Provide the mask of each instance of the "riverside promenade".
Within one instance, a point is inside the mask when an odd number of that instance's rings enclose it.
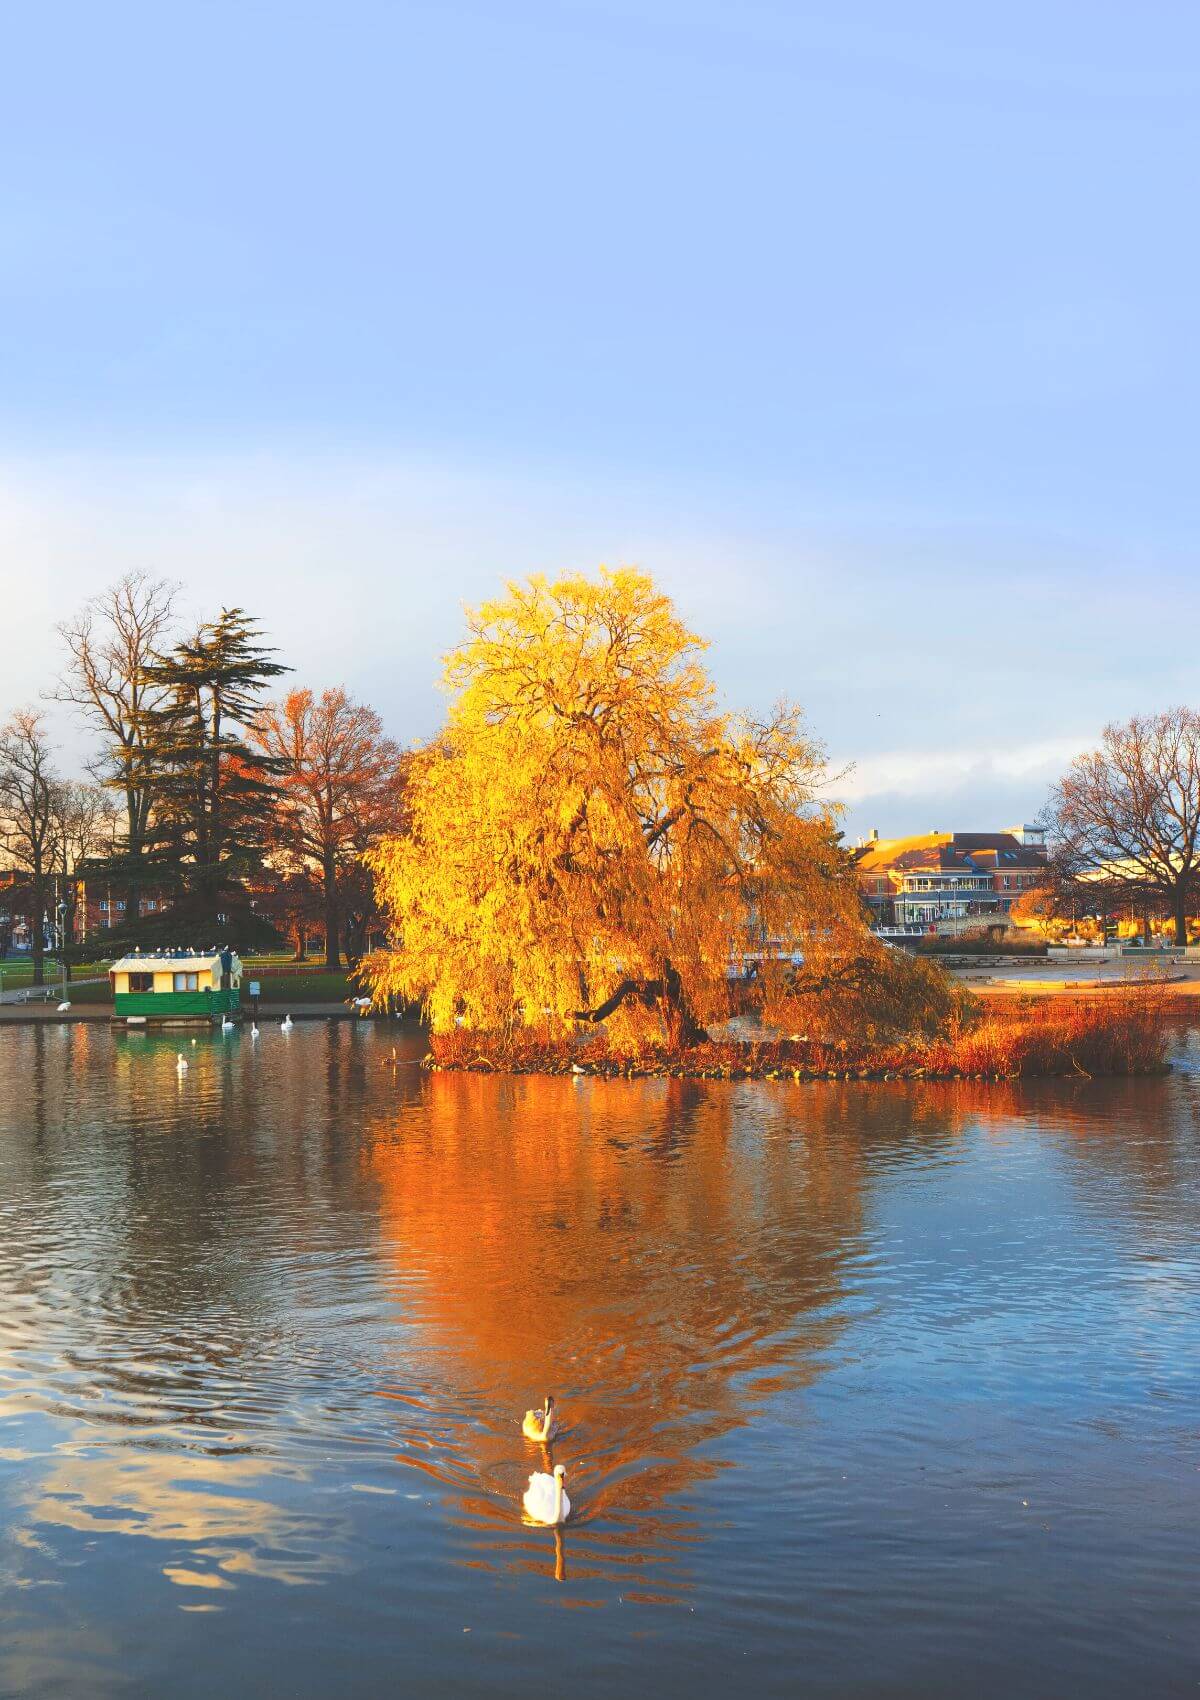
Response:
[[[952,978],[980,996],[1047,996],[1091,993],[1121,987],[1153,986],[1186,997],[1200,995],[1200,960],[1180,952],[1148,952],[1144,958],[1122,954],[1116,950],[1086,949],[1056,950],[1044,958],[1002,958],[956,963],[946,969]]]
[[[65,1012],[57,1008],[57,988],[54,999],[48,1002],[35,1001],[25,1002],[5,1001],[0,1004],[0,1024],[59,1023],[84,1022],[124,1026],[123,1022],[115,1019],[111,1003],[77,1003]],[[282,1003],[260,1004],[257,1016],[259,1024],[282,1020],[284,1016],[290,1014],[294,1022],[319,1019],[374,1020],[391,1019],[382,1015],[364,1017],[343,1002],[286,1005]],[[251,1016],[248,1011],[242,1013],[241,1025],[249,1027]]]

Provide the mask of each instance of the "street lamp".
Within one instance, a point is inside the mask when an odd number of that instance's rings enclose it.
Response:
[[[66,967],[65,952],[66,948],[65,927],[65,920],[68,906],[65,900],[60,897],[56,907],[57,919],[58,948],[60,968],[61,993],[60,1002],[66,1002],[67,998],[66,985]]]

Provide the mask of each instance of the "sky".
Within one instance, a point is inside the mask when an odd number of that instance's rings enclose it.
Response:
[[[7,8],[0,154],[0,712],[40,696],[62,663],[54,623],[134,567],[178,581],[191,620],[237,603],[259,616],[301,684],[342,683],[377,707],[401,741],[427,737],[441,720],[440,656],[460,635],[463,609],[515,577],[633,563],[652,571],[711,645],[707,659],[730,707],[798,700],[827,750],[849,833],[996,828],[1036,814],[1057,774],[1111,720],[1193,699],[1200,609],[1200,482],[1196,477],[1200,9],[1191,4],[1056,3],[658,4],[650,0],[477,3],[129,5]],[[61,709],[53,720],[65,767],[82,760],[87,740]]]

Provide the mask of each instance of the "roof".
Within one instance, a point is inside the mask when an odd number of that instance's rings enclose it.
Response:
[[[131,953],[113,963],[110,972],[167,971],[194,971],[204,969],[214,969],[219,973],[221,966],[219,949],[198,952],[190,950]],[[240,967],[239,958],[233,953],[234,962]]]
[[[874,840],[858,849],[854,856],[859,873],[882,872],[889,869],[974,872],[989,872],[995,869],[1042,869],[1047,865],[1044,847],[1023,844],[1010,832],[1000,831],[989,833],[934,833],[889,840]]]

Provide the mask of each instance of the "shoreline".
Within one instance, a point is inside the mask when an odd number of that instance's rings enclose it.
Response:
[[[44,1022],[104,1024],[120,1031],[141,1032],[191,1028],[202,1030],[220,1025],[198,1020],[147,1024],[128,1027],[123,1018],[115,1018],[110,1004],[77,1004],[68,1011],[59,1011],[53,1003],[0,1004],[0,1024],[35,1024]],[[322,1019],[361,1020],[377,1022],[399,1020],[381,1012],[363,1015],[342,1003],[314,1003],[310,1004],[260,1004],[256,1020],[260,1022],[278,1021],[290,1013],[293,1022]],[[252,1017],[244,1011],[235,1026],[249,1028]]]

